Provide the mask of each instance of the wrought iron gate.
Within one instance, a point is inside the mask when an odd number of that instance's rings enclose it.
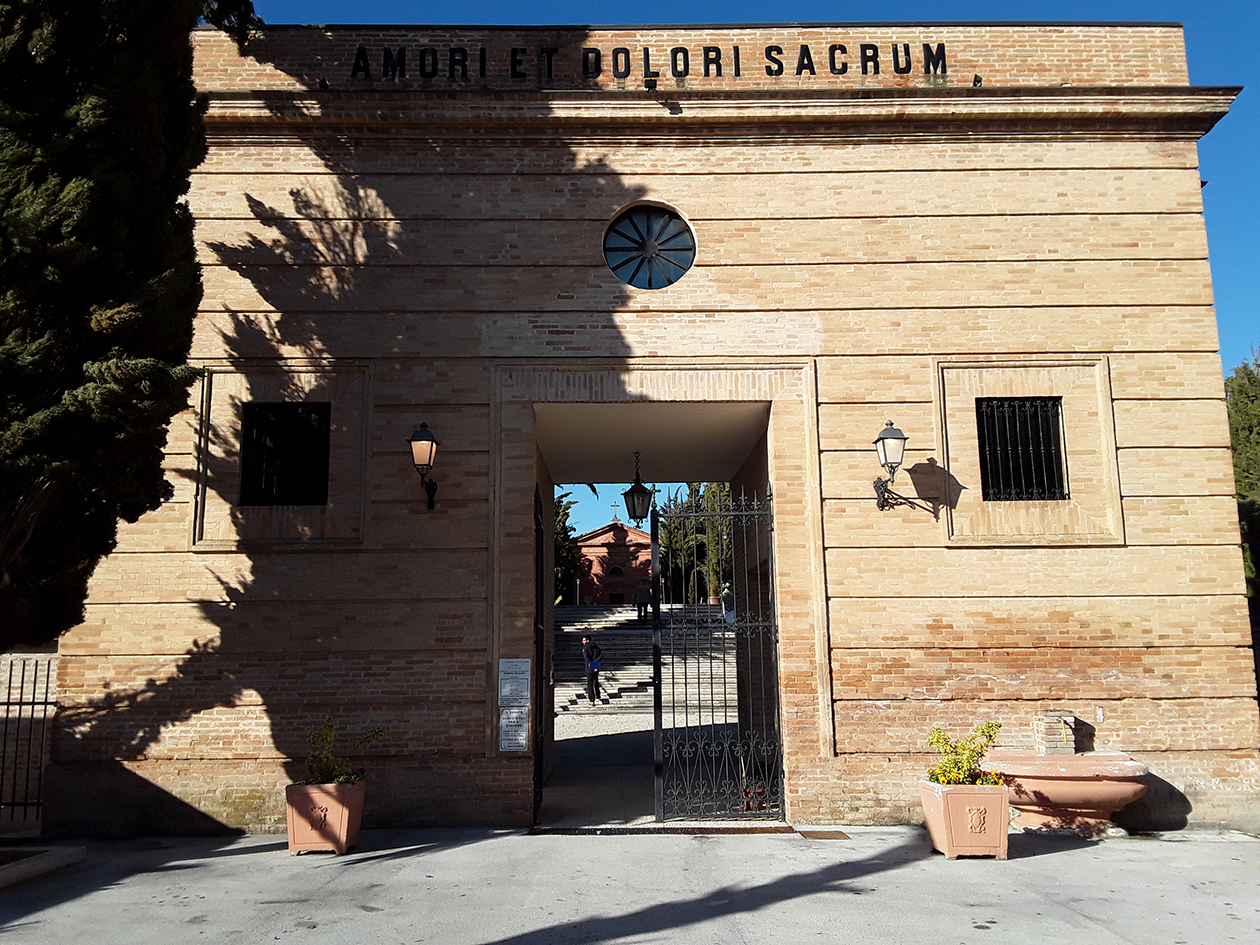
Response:
[[[534,770],[533,818],[536,823],[541,808],[546,767],[544,754],[546,741],[544,719],[551,712],[548,691],[549,668],[546,664],[547,650],[545,640],[546,621],[545,616],[546,576],[546,531],[543,518],[543,506],[540,492],[536,484],[534,496],[534,549],[535,579],[534,626],[535,641],[532,680],[532,743]]]
[[[5,686],[4,715],[0,727],[0,823],[9,824],[20,820],[27,823],[37,823],[41,813],[43,772],[52,717],[56,707],[54,687],[55,657],[6,656],[0,663],[0,685]]]
[[[655,819],[759,818],[782,819],[783,781],[778,692],[777,629],[774,613],[771,497],[731,496],[729,488],[710,484],[705,489],[690,488],[687,498],[675,494],[660,511],[654,504],[651,516],[653,587],[653,645],[655,696]]]

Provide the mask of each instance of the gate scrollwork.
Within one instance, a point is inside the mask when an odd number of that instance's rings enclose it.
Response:
[[[659,600],[654,610],[654,675],[656,683],[656,737],[657,819],[763,818],[780,819],[783,815],[783,779],[778,694],[777,637],[773,600],[772,525],[770,497],[732,497],[726,487],[690,487],[686,499],[673,495],[661,510],[653,509],[653,570]]]

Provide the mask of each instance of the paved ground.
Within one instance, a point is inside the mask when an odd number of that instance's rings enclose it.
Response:
[[[39,945],[75,944],[177,945],[186,942],[419,943],[542,945],[601,942],[731,945],[735,943],[990,943],[1210,945],[1260,942],[1260,841],[1239,835],[1182,834],[1176,841],[1136,838],[1090,842],[1017,835],[1011,838],[1011,860],[948,860],[930,851],[923,830],[908,828],[849,828],[850,840],[809,840],[794,834],[725,836],[636,835],[566,836],[480,830],[366,831],[361,849],[343,857],[287,854],[283,837],[257,836],[234,841],[174,840],[89,843],[84,862],[0,892],[0,940]]]
[[[579,835],[483,830],[365,831],[360,849],[344,857],[316,854],[291,857],[282,836],[258,836],[229,841],[160,839],[88,844],[82,862],[0,891],[0,945],[243,943],[507,945],[602,943],[717,945],[836,942],[864,945],[1036,944],[1041,945],[1218,945],[1260,942],[1260,840],[1240,834],[1188,831],[1162,839],[1137,837],[1099,842],[1012,834],[1009,860],[971,859],[948,861],[931,850],[922,828],[844,828],[851,839],[813,840],[794,834],[724,835],[631,834]],[[558,763],[546,791],[541,823],[551,828],[640,826],[652,821],[651,717],[598,713],[577,719],[558,719]]]
[[[647,827],[655,824],[655,793],[653,755],[653,717],[651,713],[596,710],[590,714],[558,716],[555,721],[556,743],[555,764],[544,788],[543,801],[538,820],[539,827],[550,830],[590,829],[596,827]]]
[[[653,749],[653,715],[641,713],[597,712],[589,715],[561,715],[556,718],[556,763],[544,788],[539,825],[551,829],[572,829],[604,824],[614,826],[646,826],[655,822]]]

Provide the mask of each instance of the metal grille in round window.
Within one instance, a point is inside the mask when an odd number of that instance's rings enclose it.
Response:
[[[622,281],[638,288],[657,289],[667,287],[681,278],[694,263],[696,250],[695,243],[690,227],[673,211],[658,206],[638,205],[620,214],[609,227],[604,237],[604,255],[609,268]]]

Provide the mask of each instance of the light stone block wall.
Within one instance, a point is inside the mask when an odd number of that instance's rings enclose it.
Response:
[[[916,821],[927,728],[1000,718],[1005,744],[1028,744],[1038,708],[1063,705],[1097,726],[1097,746],[1130,751],[1158,777],[1144,822],[1213,821],[1256,826],[1260,741],[1195,144],[1229,98],[1187,91],[1180,30],[1168,27],[958,27],[845,29],[855,42],[948,41],[950,78],[886,75],[861,80],[875,99],[843,99],[857,77],[687,81],[680,119],[651,97],[603,83],[589,102],[496,78],[454,97],[397,94],[445,89],[440,80],[316,87],[323,71],[348,74],[356,47],[413,46],[557,47],[556,72],[586,47],[674,47],[783,45],[841,43],[833,29],[678,30],[561,36],[277,29],[241,56],[217,33],[196,33],[199,83],[211,95],[209,152],[190,193],[206,286],[192,356],[209,370],[200,401],[174,422],[167,463],[176,498],[130,527],[94,577],[85,623],[63,639],[58,684],[64,709],[48,783],[54,830],[95,830],[68,810],[92,783],[135,831],[281,827],[280,784],[300,774],[306,728],[332,713],[350,734],[385,723],[392,734],[369,749],[369,824],[530,823],[533,756],[498,752],[496,660],[534,655],[532,491],[540,481],[550,522],[550,475],[533,442],[534,401],[754,399],[772,403],[766,466],[776,497],[776,569],[788,819],[796,823]],[[1069,469],[1089,498],[1071,521],[1029,513],[986,517],[950,383],[964,369],[978,385],[997,364],[1022,373],[1021,390],[1065,384],[1080,393],[1092,431]],[[291,397],[333,400],[335,505],[323,518],[254,522],[234,504],[232,455],[240,400],[276,394],[278,370],[300,377]],[[601,260],[603,228],[621,207],[646,198],[676,207],[696,230],[697,266],[672,288],[652,293],[620,284]],[[958,482],[903,473],[897,484],[935,508],[875,510],[873,437],[887,418],[911,435],[906,467],[943,468]],[[423,419],[439,438],[437,509],[428,513],[403,441]],[[756,90],[799,92],[800,114]],[[983,96],[963,98],[973,71],[986,77]],[[1098,96],[1086,87],[1165,87]]]

